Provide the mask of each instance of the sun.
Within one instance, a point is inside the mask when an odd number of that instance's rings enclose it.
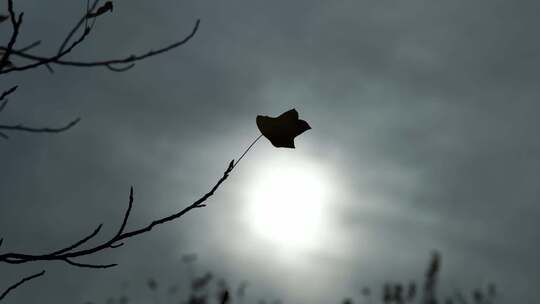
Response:
[[[315,248],[321,237],[324,228],[325,216],[328,203],[328,192],[330,183],[326,178],[323,170],[312,163],[295,159],[287,161],[276,161],[261,169],[254,176],[248,188],[247,195],[246,218],[249,225],[254,233],[261,238],[285,249],[306,250]]]

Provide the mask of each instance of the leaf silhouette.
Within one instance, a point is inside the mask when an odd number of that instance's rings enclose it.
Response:
[[[273,117],[258,115],[256,119],[257,126],[262,134],[276,147],[295,148],[294,141],[295,137],[312,128],[310,126],[306,121],[299,119],[299,115],[295,108],[288,111],[283,113],[277,117]]]

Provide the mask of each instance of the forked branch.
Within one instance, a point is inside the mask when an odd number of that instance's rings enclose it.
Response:
[[[198,30],[200,23],[200,19],[197,19],[190,33],[181,40],[155,50],[151,50],[138,55],[131,55],[115,59],[107,59],[94,61],[74,60],[68,60],[62,59],[68,54],[79,44],[83,41],[90,32],[91,26],[88,26],[88,19],[91,19],[93,25],[97,17],[88,18],[89,13],[97,7],[99,0],[95,0],[85,13],[71,30],[62,42],[56,55],[48,56],[32,54],[27,51],[36,47],[40,42],[38,41],[27,47],[18,50],[13,47],[18,34],[19,22],[14,29],[12,37],[13,43],[4,46],[0,46],[0,51],[4,51],[4,58],[9,59],[10,56],[14,56],[31,61],[31,63],[23,66],[12,66],[4,70],[0,69],[0,74],[31,69],[43,65],[52,70],[51,65],[59,65],[77,67],[104,67],[112,71],[119,72],[123,72],[133,68],[136,62],[168,52],[185,44],[193,38]],[[75,34],[85,24],[85,29],[81,37],[74,42],[68,47],[69,42]]]
[[[76,267],[89,268],[108,268],[116,266],[118,264],[90,264],[74,261],[74,259],[91,255],[95,253],[122,246],[123,242],[131,238],[150,231],[157,226],[163,224],[176,220],[192,210],[206,206],[205,203],[209,198],[213,196],[223,182],[227,179],[234,168],[235,164],[234,160],[232,160],[217,183],[204,195],[186,207],[173,214],[153,221],[146,226],[128,231],[125,230],[130,216],[134,201],[133,192],[133,186],[130,190],[128,206],[124,214],[120,227],[113,237],[97,245],[87,248],[81,248],[81,246],[86,244],[98,235],[102,227],[102,224],[98,225],[91,233],[70,245],[44,254],[8,253],[0,254],[0,263],[15,264],[20,264],[43,261],[60,261]],[[17,283],[4,292],[6,294],[24,283],[28,281],[43,275],[43,272],[38,275],[30,276]]]
[[[30,70],[42,66],[46,67],[49,71],[53,72],[52,65],[58,65],[78,67],[82,68],[87,67],[104,67],[115,72],[123,72],[133,68],[136,62],[170,51],[185,44],[194,37],[199,27],[200,21],[201,20],[197,19],[194,26],[189,34],[181,40],[156,50],[151,50],[145,53],[137,55],[132,55],[117,59],[110,59],[95,61],[67,60],[63,58],[69,54],[81,44],[87,37],[90,33],[98,17],[104,14],[91,13],[96,10],[101,0],[94,0],[91,5],[87,3],[87,7],[84,13],[63,40],[58,49],[57,53],[51,56],[38,55],[27,53],[40,45],[42,41],[37,41],[25,47],[16,50],[15,46],[23,20],[23,12],[17,15],[13,6],[13,0],[7,0],[9,16],[4,17],[11,20],[12,31],[9,41],[6,46],[0,46],[0,74],[5,74],[13,72]],[[9,139],[8,132],[14,131],[34,133],[59,133],[69,130],[79,122],[81,118],[77,118],[64,125],[59,127],[37,127],[20,124],[0,124],[0,138]],[[16,90],[17,86],[11,87],[11,89],[4,91],[0,97],[0,113],[7,105],[9,101],[4,98]],[[15,57],[20,58],[30,61],[30,63],[19,65],[14,64],[11,58]],[[82,34],[72,42],[73,38],[82,27],[83,29]],[[98,12],[102,8],[113,5],[107,1],[103,6],[97,9]]]
[[[43,66],[53,73],[52,66],[57,65],[80,67],[96,67],[100,66],[116,72],[123,72],[133,68],[136,62],[168,52],[185,44],[194,37],[199,27],[200,22],[198,18],[190,33],[181,40],[161,48],[137,55],[130,55],[123,58],[94,61],[74,60],[64,59],[67,55],[71,53],[86,40],[98,18],[108,12],[112,11],[112,2],[108,1],[102,6],[98,8],[99,0],[93,0],[92,4],[87,1],[85,12],[63,40],[55,54],[51,55],[37,55],[33,52],[41,43],[41,39],[23,47],[16,47],[23,21],[23,13],[17,14],[13,6],[13,0],[7,0],[8,15],[0,15],[0,24],[10,19],[11,31],[7,44],[0,47],[0,74],[22,71],[26,71]],[[223,176],[209,192],[191,205],[172,215],[154,221],[142,228],[125,232],[126,227],[133,203],[133,189],[130,190],[129,204],[118,232],[109,240],[93,247],[83,249],[79,248],[95,237],[100,232],[101,224],[91,233],[78,241],[64,248],[49,253],[36,255],[17,253],[0,254],[0,263],[17,264],[40,261],[61,261],[73,266],[88,268],[109,268],[117,264],[88,264],[75,261],[76,258],[86,256],[103,250],[117,248],[123,245],[122,241],[151,230],[156,226],[176,219],[193,209],[205,206],[203,202],[207,200],[227,178],[235,165],[232,161]],[[0,138],[9,139],[6,133],[14,131],[36,133],[59,133],[69,130],[79,122],[81,118],[76,118],[65,125],[58,127],[37,127],[20,124],[7,125],[0,123]],[[8,294],[23,284],[38,277],[42,276],[46,272],[42,271],[24,278],[6,289],[0,296],[0,302]],[[14,86],[0,93],[0,113],[4,111],[9,101],[7,97],[16,91],[18,87]],[[4,239],[0,238],[0,247]],[[20,59],[14,63],[13,58]],[[81,33],[75,40],[77,33]],[[19,61],[26,61],[21,65]]]

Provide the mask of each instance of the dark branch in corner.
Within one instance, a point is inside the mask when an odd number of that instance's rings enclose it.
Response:
[[[67,48],[58,53],[54,56],[50,57],[45,57],[30,64],[21,66],[14,66],[9,59],[11,55],[15,54],[16,50],[14,50],[15,43],[18,36],[20,27],[22,23],[22,19],[23,13],[20,13],[18,18],[15,17],[15,12],[13,8],[13,0],[8,0],[8,8],[12,22],[13,31],[9,42],[7,46],[0,49],[4,51],[3,57],[0,62],[0,74],[4,74],[16,71],[22,71],[38,67],[42,65],[46,65],[60,59],[71,52],[78,45],[84,41],[91,31],[92,27],[85,27],[82,35]],[[37,42],[23,49],[34,48]],[[86,15],[89,12],[85,12]]]
[[[12,33],[9,41],[7,47],[3,48],[3,54],[0,60],[0,75],[14,71],[23,71],[43,65],[47,66],[49,62],[60,59],[61,58],[72,51],[76,46],[82,42],[91,31],[90,27],[85,28],[83,35],[69,46],[68,48],[59,53],[55,56],[26,65],[18,67],[14,66],[10,59],[10,57],[13,53],[15,45],[23,19],[23,13],[20,13],[17,18],[13,5],[13,0],[8,0],[8,7],[12,28]],[[81,120],[78,118],[59,128],[45,127],[31,127],[20,124],[14,125],[0,125],[0,137],[6,139],[10,138],[5,131],[20,131],[34,133],[58,133],[63,132],[71,128]],[[4,100],[9,95],[17,89],[17,85],[5,91],[4,91],[0,97],[0,101]],[[22,51],[32,49],[41,43],[38,41],[22,49]],[[0,104],[0,112],[4,110],[8,102],[7,99]]]
[[[11,65],[9,58],[10,56],[19,34],[19,30],[23,20],[23,13],[20,13],[17,18],[13,6],[13,0],[8,0],[8,9],[10,17],[12,28],[12,33],[9,41],[7,46],[4,50],[4,52],[0,61],[0,74],[4,68]]]
[[[0,74],[4,74],[19,71],[23,71],[43,66],[53,73],[52,64],[79,67],[96,67],[101,66],[115,72],[124,72],[134,67],[136,62],[144,60],[150,57],[156,56],[169,51],[185,44],[194,37],[199,27],[200,19],[197,20],[190,34],[180,41],[179,41],[157,50],[152,50],[140,55],[132,55],[124,58],[98,61],[72,61],[64,60],[63,57],[72,52],[89,35],[96,20],[101,14],[95,14],[89,17],[91,12],[95,10],[101,0],[96,0],[90,5],[88,5],[83,15],[63,40],[56,55],[48,57],[28,54],[27,51],[31,50],[40,45],[42,41],[37,41],[21,49],[14,49],[22,22],[23,12],[17,18],[13,5],[13,0],[8,0],[9,19],[11,20],[12,28],[12,34],[7,46],[0,47],[0,49],[3,53],[0,63]],[[80,121],[77,119],[60,128],[42,127],[31,127],[20,124],[14,125],[0,125],[0,130],[11,131],[21,131],[35,133],[59,133],[69,129]],[[20,66],[14,66],[9,58],[15,56],[30,60],[32,63]],[[75,34],[84,24],[84,29],[82,35],[76,40],[70,44],[70,42]],[[14,91],[16,87],[2,93],[0,101],[5,97]],[[10,137],[4,132],[0,131],[0,138],[8,139]],[[8,102],[6,99],[0,106],[0,112],[4,109]],[[89,27],[88,23],[90,18],[92,23]]]
[[[185,44],[193,38],[198,30],[200,23],[200,19],[197,19],[192,31],[182,40],[171,44],[157,50],[152,50],[140,55],[132,55],[124,58],[116,59],[93,61],[83,61],[63,60],[59,58],[53,59],[41,56],[28,54],[22,51],[12,50],[13,55],[26,59],[38,62],[48,61],[47,63],[66,66],[81,67],[105,67],[112,71],[119,72],[123,72],[129,70],[134,66],[135,62],[143,60],[169,51]],[[0,50],[5,50],[5,47],[0,47]],[[114,65],[125,65],[120,67]],[[17,68],[12,70],[18,70]],[[5,71],[9,72],[10,70]]]
[[[125,231],[133,205],[133,187],[130,188],[128,207],[125,212],[122,222],[118,230],[113,237],[106,241],[95,246],[85,249],[77,249],[81,246],[85,244],[99,234],[102,227],[101,224],[91,233],[72,244],[61,249],[49,253],[36,255],[34,254],[10,253],[0,254],[0,263],[19,264],[42,261],[61,261],[73,266],[85,268],[108,268],[116,266],[118,264],[86,264],[73,261],[72,259],[91,255],[104,250],[117,248],[123,245],[122,241],[150,231],[155,227],[162,224],[176,220],[192,210],[201,207],[216,192],[223,182],[227,179],[234,168],[235,164],[234,160],[232,160],[217,183],[204,195],[183,209],[173,214],[153,221],[147,225],[141,228],[129,231]],[[16,287],[29,280],[44,274],[40,273],[41,274],[26,278],[19,282]]]
[[[190,34],[181,40],[157,50],[151,50],[141,55],[133,55],[118,59],[94,61],[66,60],[64,58],[80,45],[90,33],[97,19],[105,13],[112,11],[112,3],[109,1],[96,10],[100,0],[96,0],[90,5],[88,0],[84,14],[66,36],[60,45],[56,54],[51,56],[33,55],[28,53],[40,45],[41,39],[24,47],[15,46],[20,33],[20,29],[23,22],[23,12],[17,15],[13,7],[13,0],[7,0],[9,16],[0,15],[0,23],[10,19],[12,31],[8,43],[4,46],[0,46],[0,74],[6,74],[11,72],[24,71],[43,66],[53,73],[51,65],[59,65],[79,67],[94,67],[101,66],[115,72],[123,72],[133,68],[136,62],[167,52],[185,44],[194,37],[199,27],[200,22],[198,18]],[[72,245],[48,254],[34,255],[12,253],[0,255],[0,263],[19,264],[36,261],[61,261],[73,266],[87,268],[109,268],[117,264],[89,264],[73,261],[73,258],[90,255],[96,252],[110,248],[117,248],[123,245],[123,240],[151,230],[155,226],[178,218],[192,209],[204,206],[203,202],[207,200],[227,178],[234,167],[232,161],[224,174],[212,190],[196,202],[175,214],[152,222],[146,227],[128,232],[124,232],[133,202],[133,190],[130,191],[130,202],[120,229],[112,239],[95,247],[83,250],[76,250],[81,246],[96,236],[101,229],[101,225],[90,234]],[[11,125],[0,125],[0,138],[8,139],[6,132],[17,131],[36,133],[59,133],[69,130],[81,120],[78,118],[59,128],[45,127],[32,127],[21,124]],[[0,301],[4,299],[6,295],[23,284],[45,274],[45,270],[33,275],[26,277],[6,289],[0,296]],[[0,94],[0,113],[4,110],[8,103],[7,97],[17,89],[17,85]],[[14,57],[31,62],[25,65],[16,65],[10,60]],[[82,27],[83,31],[79,38],[73,41],[73,38]],[[4,239],[0,239],[1,246]]]
[[[89,35],[91,31],[91,27],[89,27],[84,30],[83,34],[66,49],[60,53],[54,56],[50,57],[44,57],[39,60],[37,60],[33,63],[21,66],[13,66],[5,70],[0,70],[0,74],[4,74],[17,71],[22,71],[27,70],[52,63],[58,60],[69,53],[85,40],[85,38]],[[17,51],[11,50],[9,51],[12,55]],[[5,49],[6,53],[9,52]]]
[[[1,301],[12,291],[17,288],[21,285],[31,280],[44,275],[45,273],[44,269],[43,271],[40,272],[29,276],[22,279],[18,282],[7,288],[0,296],[0,301]]]
[[[92,26],[88,27],[87,23],[89,18],[89,13],[97,7],[99,0],[95,0],[85,13],[79,20],[62,42],[56,55],[48,57],[41,55],[33,55],[26,52],[32,49],[39,45],[40,41],[35,42],[27,47],[17,50],[14,47],[22,20],[22,12],[17,21],[12,6],[12,0],[9,0],[10,6],[10,15],[12,15],[13,33],[8,45],[0,47],[0,50],[4,51],[4,55],[0,64],[0,74],[26,70],[38,67],[44,65],[52,72],[51,64],[78,67],[104,67],[115,72],[123,72],[133,68],[136,62],[144,60],[150,57],[156,56],[181,46],[185,44],[193,38],[198,30],[200,23],[200,19],[197,19],[194,26],[189,34],[181,40],[156,50],[151,50],[143,54],[137,55],[131,55],[124,58],[94,61],[63,60],[63,57],[68,54],[87,37],[91,30]],[[9,60],[12,55],[32,61],[33,63],[21,66],[13,66]],[[83,24],[86,26],[82,35],[68,47],[69,42]],[[99,15],[91,18],[94,22]],[[9,68],[3,69],[9,65]]]

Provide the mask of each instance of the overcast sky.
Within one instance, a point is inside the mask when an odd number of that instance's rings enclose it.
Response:
[[[196,272],[212,271],[235,286],[243,280],[251,281],[248,293],[252,298],[281,299],[290,303],[336,303],[345,297],[358,297],[359,286],[378,286],[387,280],[404,280],[421,277],[433,248],[443,254],[442,284],[446,289],[478,287],[495,281],[507,303],[532,303],[539,295],[539,203],[540,157],[538,87],[540,5],[538,1],[466,0],[287,1],[117,0],[113,13],[101,17],[91,35],[70,57],[82,59],[115,58],[156,48],[187,36],[198,17],[202,20],[198,33],[186,46],[140,63],[127,73],[114,73],[101,68],[89,69],[57,68],[53,75],[42,68],[1,78],[2,90],[18,83],[19,88],[0,117],[0,123],[23,123],[31,125],[60,125],[80,115],[83,121],[69,132],[53,136],[10,133],[11,139],[0,141],[0,236],[5,239],[0,251],[40,253],[68,245],[104,222],[103,240],[116,231],[127,203],[130,185],[135,186],[135,203],[130,225],[133,229],[181,208],[205,193],[218,179],[225,168],[258,134],[254,118],[259,114],[274,116],[294,107],[313,128],[296,139],[297,150],[274,149],[266,139],[259,142],[204,209],[198,209],[179,220],[132,240],[122,247],[80,261],[120,263],[115,269],[99,271],[75,268],[59,263],[0,266],[0,289],[42,268],[49,273],[12,293],[5,303],[104,303],[108,297],[128,293],[147,301],[150,293],[140,288],[150,276],[167,285],[187,279],[187,270],[181,259],[183,254],[197,253]],[[256,234],[245,213],[254,199],[247,194],[267,168],[291,168],[315,174],[328,190],[321,231],[312,247],[293,250]],[[44,40],[37,52],[52,53],[84,9],[85,1],[15,1],[16,7],[26,13],[18,45]],[[6,24],[0,30],[4,42],[8,33]]]

